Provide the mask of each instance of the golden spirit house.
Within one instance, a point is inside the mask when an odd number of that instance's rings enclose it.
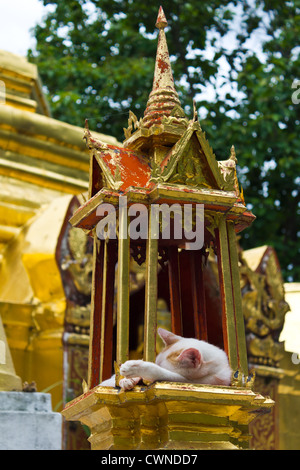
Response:
[[[253,390],[254,377],[248,371],[248,366],[239,274],[236,235],[251,225],[255,217],[246,207],[242,190],[237,179],[235,149],[231,148],[228,160],[218,162],[202,129],[195,108],[193,118],[188,120],[182,108],[174,84],[165,33],[167,22],[161,7],[156,24],[159,31],[153,86],[143,117],[139,119],[130,112],[123,148],[106,144],[94,138],[87,125],[85,131],[86,143],[90,152],[90,174],[88,199],[69,219],[73,227],[80,228],[94,240],[88,381],[84,386],[84,393],[66,405],[62,413],[67,420],[79,421],[89,427],[91,432],[89,439],[92,449],[128,450],[139,449],[243,449],[249,447],[249,425],[259,412],[269,410],[275,403]],[[120,378],[119,367],[131,356],[136,324],[130,302],[130,264],[133,259],[145,272],[145,295],[143,303],[143,338],[137,351],[140,358],[154,363],[159,346],[156,340],[158,291],[161,287],[158,281],[159,272],[166,271],[172,332],[178,335],[204,340],[225,350],[233,373],[230,386],[197,385],[188,383],[159,382],[134,386],[133,390],[125,391],[117,387],[104,387],[98,384],[115,373],[117,386]],[[189,240],[183,230],[180,238],[174,237],[174,230],[170,230],[169,240],[162,236],[162,225],[159,223],[159,236],[153,236],[150,230],[155,211],[150,209],[155,205],[179,205],[183,215],[185,206],[192,206],[194,213],[199,204],[204,207],[203,243],[199,249],[188,249]],[[206,261],[209,255],[216,259],[222,308],[220,315],[207,310],[205,297]],[[127,237],[128,229],[135,216],[135,204],[141,204],[143,216],[147,218],[147,235],[144,239]],[[107,226],[104,239],[98,239],[97,230],[106,213],[100,209],[108,204],[115,207],[111,221],[116,224],[111,236]],[[120,203],[125,196],[128,210],[120,210]]]

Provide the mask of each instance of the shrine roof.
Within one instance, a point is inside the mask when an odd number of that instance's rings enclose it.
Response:
[[[155,203],[198,203],[207,205],[205,209],[227,213],[231,211],[236,224],[240,221],[241,229],[255,218],[246,208],[237,177],[236,166],[237,161],[234,147],[232,147],[228,160],[218,161],[199,122],[195,102],[193,119],[188,120],[182,108],[175,88],[165,33],[167,22],[161,7],[156,24],[159,30],[158,42],[152,90],[149,97],[144,115],[140,120],[130,111],[123,147],[104,143],[90,132],[87,120],[84,137],[90,153],[90,167],[89,200],[74,215],[71,223],[91,231],[97,222],[96,211],[99,204],[109,202],[118,205],[119,196],[128,195],[128,203],[143,203],[147,205]]]
[[[95,182],[99,184],[99,179],[102,174],[102,179],[106,180],[107,186],[114,190],[118,190],[122,193],[127,191],[131,186],[142,188],[149,187],[151,175],[151,168],[149,160],[144,156],[135,152],[130,149],[119,146],[107,144],[103,143],[92,135],[86,122],[85,134],[85,138],[91,157],[91,185],[94,186]],[[93,188],[90,188],[90,196],[94,195],[95,191]],[[93,173],[97,173],[94,179]],[[98,173],[95,172],[98,167]],[[100,189],[99,185],[96,189]]]
[[[99,156],[107,166],[109,170],[114,177],[116,181],[120,181],[119,191],[125,191],[131,186],[143,188],[148,187],[151,176],[151,170],[150,165],[146,158],[133,152],[129,149],[108,145],[106,150],[102,151]]]

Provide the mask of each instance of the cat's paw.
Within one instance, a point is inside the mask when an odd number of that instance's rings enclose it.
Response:
[[[120,368],[120,374],[125,377],[138,377],[142,376],[142,374],[144,362],[143,360],[129,360],[122,364]]]
[[[134,377],[130,378],[124,378],[120,379],[119,384],[119,386],[124,390],[128,390],[126,391],[133,389],[136,384],[140,381],[140,377]]]

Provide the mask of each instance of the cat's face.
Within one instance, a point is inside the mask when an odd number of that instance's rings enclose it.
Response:
[[[184,376],[188,376],[192,377],[195,376],[201,367],[203,360],[200,350],[200,341],[193,339],[189,339],[183,338],[161,328],[158,328],[158,333],[164,342],[165,346],[164,350],[160,353],[158,355],[156,359],[156,363],[167,370],[181,372]]]

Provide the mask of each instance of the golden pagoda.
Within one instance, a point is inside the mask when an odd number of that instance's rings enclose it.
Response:
[[[76,323],[74,310],[69,297],[66,276],[77,284],[79,290],[84,291],[85,287],[80,279],[87,269],[78,258],[81,248],[85,248],[85,240],[72,234],[69,252],[61,248],[64,233],[68,242],[68,233],[66,229],[70,215],[88,189],[89,171],[89,157],[80,128],[52,118],[43,90],[36,65],[29,62],[23,57],[0,49],[0,245],[0,316],[5,332],[7,368],[11,361],[19,378],[13,383],[5,378],[6,387],[22,388],[22,382],[35,382],[39,392],[46,390],[51,391],[54,410],[61,407],[63,400],[63,380],[68,375],[67,362],[64,358],[64,346],[67,354],[72,335],[65,335],[65,345],[63,345],[65,322]],[[102,134],[94,134],[107,143],[118,143],[116,139]],[[81,334],[81,341],[86,337],[88,345],[88,336]],[[77,255],[73,255],[75,244]]]
[[[236,235],[251,224],[255,218],[247,209],[237,180],[235,151],[233,147],[227,161],[217,161],[198,119],[196,111],[192,120],[186,118],[175,89],[165,34],[167,22],[163,11],[160,7],[156,24],[159,31],[153,86],[143,118],[139,119],[131,112],[125,135],[124,147],[105,144],[92,136],[86,125],[85,136],[90,153],[90,174],[88,200],[75,212],[70,221],[74,227],[80,228],[93,239],[94,244],[88,380],[84,387],[84,393],[66,405],[62,413],[67,420],[80,421],[92,430],[89,439],[92,449],[236,449],[249,448],[249,425],[258,412],[270,409],[275,402],[253,391],[253,377],[248,371],[248,366],[240,284]],[[159,283],[158,273],[164,271],[167,278],[172,331],[185,337],[192,336],[222,347],[228,355],[233,374],[231,386],[198,385],[187,383],[158,382],[134,387],[130,392],[117,387],[104,387],[98,384],[112,375],[115,368],[118,385],[118,367],[130,357],[130,349],[135,331],[134,313],[130,304],[130,263],[132,259],[145,270],[145,296],[143,304],[143,344],[139,351],[143,360],[155,362],[157,348],[156,337]],[[176,209],[183,210],[187,207],[201,219],[203,228],[203,243],[196,249],[191,249],[191,233],[185,232],[178,236],[162,237],[163,224],[159,223],[156,231],[152,231],[155,205],[168,207],[175,212],[169,220],[169,226],[175,225]],[[213,315],[207,311],[204,294],[206,262],[209,253],[214,256],[217,264],[221,302],[221,315]],[[130,238],[130,228],[138,207],[147,220],[147,237]],[[103,224],[107,213],[112,215],[105,237],[99,237],[99,225]],[[200,206],[205,209],[203,219],[197,211]],[[116,314],[114,309],[116,283]],[[197,217],[191,225],[197,225]]]

